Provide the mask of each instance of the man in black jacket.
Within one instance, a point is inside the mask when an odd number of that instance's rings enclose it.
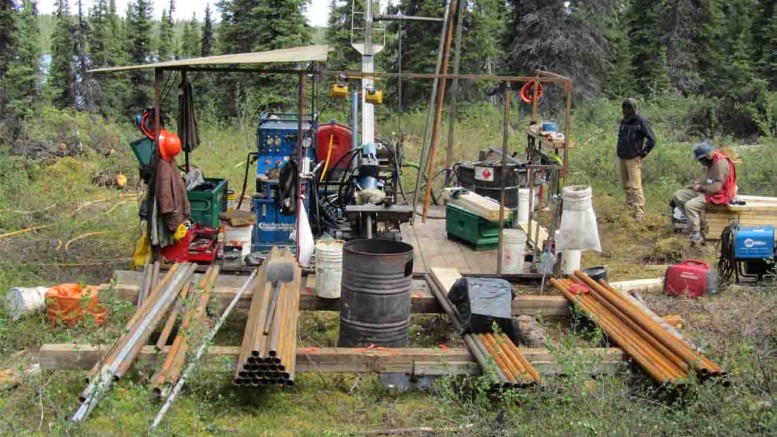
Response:
[[[655,134],[647,122],[638,114],[637,103],[635,99],[629,98],[622,103],[623,118],[620,125],[618,137],[617,152],[620,162],[621,179],[626,195],[626,204],[631,210],[636,221],[640,222],[644,215],[644,199],[641,178],[642,161],[654,147],[656,143]]]

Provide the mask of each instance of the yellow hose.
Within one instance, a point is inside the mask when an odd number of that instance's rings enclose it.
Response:
[[[328,150],[326,159],[324,167],[322,171],[322,173],[319,183],[323,182],[325,176],[328,169],[328,164],[329,166],[331,156],[333,143],[334,133],[334,129],[331,130],[330,136]],[[332,128],[334,128],[334,125],[332,125]]]

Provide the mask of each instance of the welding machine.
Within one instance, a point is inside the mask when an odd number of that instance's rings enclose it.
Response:
[[[724,230],[721,242],[723,250],[721,254],[722,265],[727,261],[733,268],[737,283],[744,281],[752,281],[761,282],[768,278],[773,280],[777,278],[774,259],[775,253],[775,231],[773,226],[739,226],[735,224]],[[730,252],[727,256],[728,260],[723,260],[726,248]]]

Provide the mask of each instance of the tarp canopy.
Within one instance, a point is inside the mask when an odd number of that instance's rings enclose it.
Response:
[[[89,70],[90,73],[100,73],[159,68],[171,69],[193,67],[198,67],[258,64],[274,64],[306,62],[323,62],[327,60],[329,45],[313,45],[259,52],[221,55],[136,65],[101,68]]]

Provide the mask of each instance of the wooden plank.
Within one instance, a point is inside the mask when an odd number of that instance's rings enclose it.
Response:
[[[517,226],[525,232],[526,232],[527,236],[532,236],[528,239],[527,243],[532,249],[542,250],[543,243],[549,238],[548,230],[544,227],[540,225],[539,230],[539,238],[537,238],[537,223],[531,219],[529,222],[519,222]]]
[[[402,373],[422,376],[463,375],[475,375],[481,372],[467,349],[459,348],[444,349],[436,348],[405,348],[399,349],[377,348],[372,349],[362,348],[355,349],[343,348],[297,348],[297,372],[339,373]],[[105,346],[69,344],[44,344],[39,351],[39,361],[42,370],[89,370],[106,350]],[[593,348],[576,351],[583,360],[594,363],[592,372],[598,373],[617,371],[625,358],[620,348]],[[205,369],[232,372],[239,353],[239,346],[211,346],[203,362]],[[563,374],[563,365],[546,349],[520,348],[521,352],[542,375]],[[144,364],[157,365],[163,361],[168,348],[158,352],[154,346],[145,346],[138,359]]]
[[[494,200],[478,194],[472,191],[468,191],[459,195],[454,199],[451,194],[456,190],[463,190],[463,187],[448,187],[443,189],[443,198],[446,203],[450,203],[462,208],[471,213],[490,221],[495,222],[499,221],[500,203]],[[511,218],[513,211],[506,207],[503,212],[504,221]]]
[[[413,278],[413,287],[411,293],[411,311],[415,313],[441,313],[442,311],[422,275]],[[139,285],[142,278],[142,272],[119,270],[114,272],[115,282],[114,288],[120,299],[135,302],[139,291]],[[315,278],[311,279],[309,274],[306,285],[301,291],[300,310],[339,311],[339,299],[325,299],[318,297],[313,289]],[[222,306],[226,306],[233,298],[247,276],[219,275],[212,293],[215,300]],[[236,308],[240,310],[248,310],[253,293],[253,289],[248,289],[241,298]],[[111,289],[111,284],[103,284],[98,287],[103,290]]]
[[[513,315],[523,315],[540,316],[546,319],[550,319],[567,318],[571,316],[571,309],[569,303],[563,296],[555,295],[522,295],[515,296],[512,302],[512,311]],[[432,267],[430,277],[442,291],[447,293],[453,285],[457,279],[462,277],[458,270],[450,268]]]
[[[611,286],[623,292],[626,292],[630,290],[636,290],[642,292],[648,292],[662,289],[664,278],[659,276],[658,278],[642,279],[625,281],[613,282],[610,283]]]

